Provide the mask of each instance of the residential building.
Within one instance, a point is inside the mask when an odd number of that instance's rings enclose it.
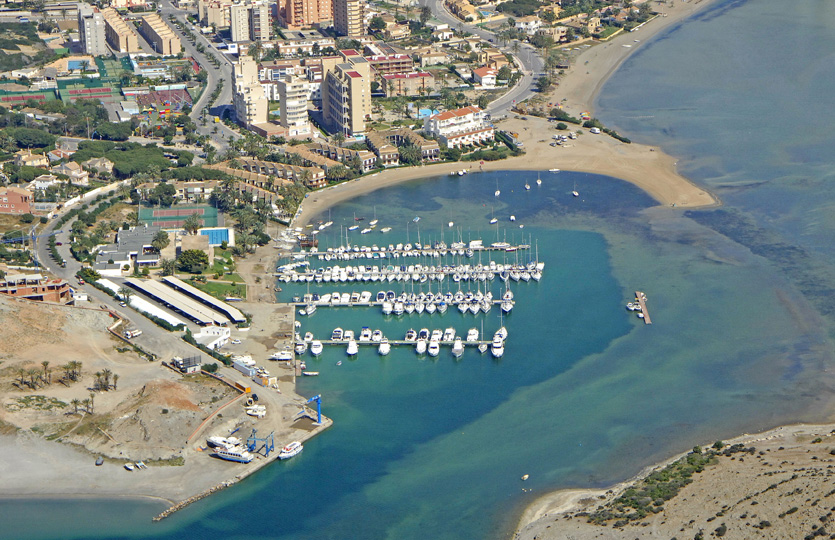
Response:
[[[26,214],[31,212],[31,206],[34,202],[33,192],[24,189],[10,186],[8,187],[0,187],[0,214]]]
[[[288,75],[276,82],[280,104],[280,125],[288,129],[289,136],[307,135],[311,133],[310,123],[308,118],[307,105],[309,93],[307,81],[299,77]]]
[[[250,128],[254,125],[267,123],[269,103],[258,78],[258,67],[254,59],[248,56],[240,56],[234,67],[233,73],[234,91],[233,99],[238,123],[246,128]]]
[[[385,39],[391,41],[395,41],[401,39],[405,39],[411,35],[411,31],[407,22],[402,24],[398,24],[391,26],[389,26],[384,30],[383,35]]]
[[[164,56],[173,56],[179,54],[182,48],[179,38],[175,35],[173,31],[161,18],[157,13],[142,16],[140,30],[144,36],[152,46],[156,52]]]
[[[26,187],[31,191],[44,191],[49,188],[59,183],[59,179],[55,175],[49,174],[44,174],[38,176],[31,182]]]
[[[462,21],[469,22],[473,21],[477,19],[477,10],[471,3],[466,0],[447,0],[446,4],[451,12]]]
[[[266,41],[270,39],[271,35],[270,5],[266,2],[256,2],[250,6],[248,15],[249,37],[250,41]]]
[[[107,42],[115,52],[128,53],[141,52],[137,36],[131,26],[127,24],[113,7],[108,7],[101,11],[105,24],[105,34]]]
[[[244,170],[268,177],[273,177],[286,180],[304,182],[307,187],[314,189],[326,186],[326,182],[325,171],[319,167],[301,167],[282,163],[262,161],[249,158],[239,158],[238,161]],[[304,161],[306,156],[301,153],[307,151],[302,147],[294,147],[291,151],[300,155]],[[273,186],[263,185],[259,185],[255,182],[257,186],[263,189],[272,189]]]
[[[431,92],[434,87],[434,78],[430,73],[424,72],[415,72],[413,73],[395,73],[382,75],[382,87],[387,97],[398,96],[414,96],[427,94]]]
[[[389,55],[373,55],[365,57],[371,66],[378,74],[405,73],[412,71],[414,63],[410,55],[404,54],[393,54]]]
[[[432,31],[432,39],[439,41],[447,41],[452,39],[455,35],[452,30],[447,28],[448,29],[440,29]]]
[[[98,249],[93,269],[104,275],[119,277],[126,267],[153,266],[159,263],[160,255],[151,245],[152,240],[162,228],[156,225],[148,225],[126,230],[119,230],[117,237],[117,243],[104,246]]]
[[[249,6],[242,4],[234,4],[229,6],[230,20],[230,31],[231,41],[236,42],[250,41],[249,22]]]
[[[358,37],[365,34],[364,12],[365,4],[365,0],[333,0],[333,9],[334,29],[341,35],[351,37]]]
[[[569,27],[565,26],[556,26],[552,27],[543,27],[537,30],[537,34],[551,37],[556,43],[568,41],[568,33]]]
[[[14,164],[18,166],[43,167],[49,167],[49,160],[46,155],[38,154],[34,154],[29,150],[20,150],[15,153]]]
[[[478,63],[492,68],[499,69],[504,66],[507,65],[512,67],[511,63],[502,51],[496,48],[491,47],[482,49],[478,53]]]
[[[335,130],[347,135],[357,135],[365,132],[365,119],[371,115],[371,92],[370,88],[371,74],[369,62],[363,58],[343,55],[344,62],[335,63],[339,60],[323,61],[323,67],[327,72],[322,85],[322,108],[325,122]]]
[[[375,167],[377,159],[375,154],[367,150],[355,150],[341,147],[322,142],[315,142],[305,146],[310,151],[323,156],[332,160],[338,161],[348,166],[356,163],[360,164],[362,172],[367,172]]]
[[[333,20],[334,6],[332,0],[285,0],[281,10],[281,18],[285,27],[292,29],[298,29],[308,27]]]
[[[198,16],[203,26],[213,26],[217,28],[223,28],[230,27],[230,7],[232,4],[231,0],[198,0],[197,5]]]
[[[496,85],[496,79],[498,70],[494,68],[486,66],[473,70],[473,82],[482,86],[482,88],[494,88]]]
[[[79,36],[84,53],[93,56],[100,56],[110,54],[105,43],[106,37],[104,17],[98,8],[80,4],[78,11],[78,24]]]
[[[440,148],[438,142],[433,140],[428,140],[417,133],[408,128],[402,127],[395,129],[381,131],[374,134],[377,140],[383,139],[397,147],[399,154],[399,148],[407,144],[413,145],[420,150],[422,159],[428,161],[437,161],[440,157]]]
[[[332,38],[323,37],[314,39],[299,39],[276,42],[275,47],[278,53],[283,57],[292,57],[304,55],[316,54],[323,49],[336,47],[336,40]]]
[[[81,166],[77,163],[72,161],[68,161],[52,168],[53,173],[65,175],[69,177],[71,183],[84,186],[88,185],[89,181],[89,173],[83,170]]]
[[[366,143],[371,151],[375,153],[377,157],[377,164],[386,167],[395,166],[399,165],[399,161],[400,155],[397,146],[389,142],[383,134],[378,132],[369,132],[366,136]]]
[[[439,51],[431,51],[420,55],[420,66],[424,68],[435,65],[446,64],[449,60],[449,56],[445,52]]]
[[[201,368],[200,356],[200,355],[183,358],[178,356],[174,356],[171,362],[174,367],[184,374],[189,374],[199,372]],[[221,327],[217,327],[216,330],[225,330]],[[228,328],[224,329],[231,332]],[[217,344],[215,347],[208,347],[211,348],[216,348]]]
[[[515,26],[516,30],[522,31],[530,35],[534,35],[542,24],[542,22],[537,15],[531,15],[516,19]]]
[[[456,148],[489,141],[494,139],[494,131],[492,125],[487,122],[481,109],[474,105],[430,116],[424,120],[424,132],[437,138],[442,146],[449,148]]]
[[[8,274],[0,280],[0,293],[17,298],[35,301],[40,301],[64,304],[69,303],[72,299],[69,284],[61,279],[50,279],[40,274]]]
[[[106,158],[102,157],[100,158],[91,158],[81,163],[82,167],[88,171],[93,170],[97,171],[100,174],[111,174],[113,170],[113,163]]]

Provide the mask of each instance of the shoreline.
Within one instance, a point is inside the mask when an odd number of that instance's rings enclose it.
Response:
[[[519,520],[513,536],[515,540],[531,538],[543,538],[543,530],[536,530],[538,524],[543,524],[547,520],[549,530],[544,538],[561,538],[558,523],[567,522],[572,516],[568,515],[587,510],[591,505],[595,506],[613,501],[626,490],[652,473],[688,455],[691,450],[686,450],[646,467],[630,478],[602,488],[567,488],[547,493],[536,499],[525,508]],[[835,432],[835,423],[825,424],[795,423],[776,427],[754,434],[745,433],[731,439],[721,440],[727,446],[737,444],[747,445],[753,443],[768,441],[777,441],[788,446],[790,436],[799,439],[805,438],[814,445],[812,438],[819,435],[830,436]],[[611,531],[611,527],[591,525],[597,532]],[[701,448],[708,448],[714,441],[701,444]],[[693,485],[699,482],[700,477],[695,475]]]
[[[388,169],[314,192],[304,199],[289,226],[304,226],[315,216],[341,202],[404,182],[442,175],[468,168],[471,172],[505,170],[548,170],[556,166],[562,170],[605,175],[630,183],[643,190],[662,205],[689,208],[705,208],[722,205],[718,197],[678,173],[676,167],[678,159],[665,153],[661,148],[636,143],[624,144],[606,135],[585,135],[572,142],[572,146],[554,149],[548,146],[550,139],[536,141],[534,134],[553,129],[554,125],[541,118],[529,117],[522,121],[513,118],[511,112],[506,120],[497,121],[497,127],[518,132],[525,145],[526,155],[485,163],[481,166],[476,162],[457,162]],[[678,2],[672,9],[665,5],[658,5],[666,11],[634,32],[624,33],[604,43],[600,43],[582,52],[551,94],[554,101],[562,101],[566,108],[577,114],[583,110],[592,111],[600,90],[616,70],[647,41],[662,31],[712,4],[717,0],[697,0],[693,2]],[[633,47],[635,38],[640,38],[640,45]]]

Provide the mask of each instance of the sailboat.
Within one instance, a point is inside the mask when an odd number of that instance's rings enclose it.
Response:
[[[540,186],[541,186],[542,182],[541,178],[538,175],[537,181],[537,185]]]
[[[491,209],[491,219],[489,223],[492,224],[496,224],[498,221],[497,217],[496,219],[493,213],[493,209]]]
[[[526,181],[525,184],[525,190],[530,190],[531,188],[530,184]],[[539,179],[539,174],[538,176],[538,181]]]
[[[368,223],[371,228],[373,228],[377,225],[378,221],[377,217],[376,216],[376,205],[374,208],[374,219]]]
[[[574,183],[574,188],[572,192],[572,195],[575,197],[579,197],[579,194],[577,190],[576,189],[576,180]]]
[[[497,178],[496,185],[497,183],[497,188],[494,194],[497,198],[499,196],[501,192],[500,192],[498,183],[498,179]]]

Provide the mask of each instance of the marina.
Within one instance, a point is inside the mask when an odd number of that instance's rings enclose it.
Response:
[[[640,307],[640,311],[643,315],[642,319],[643,319],[646,325],[650,325],[652,323],[646,304],[646,294],[640,291],[636,291],[636,301]]]

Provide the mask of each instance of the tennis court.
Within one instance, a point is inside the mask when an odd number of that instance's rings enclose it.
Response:
[[[185,219],[194,214],[197,214],[201,220],[201,227],[216,227],[221,224],[217,209],[211,206],[205,205],[179,205],[171,208],[141,208],[139,212],[139,218],[142,223],[152,225],[157,225],[164,228],[181,228]]]

